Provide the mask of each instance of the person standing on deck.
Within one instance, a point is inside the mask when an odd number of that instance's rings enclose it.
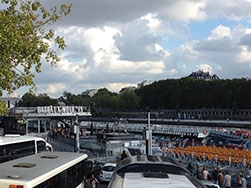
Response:
[[[218,175],[218,185],[221,187],[223,187],[224,176],[221,170],[220,171]]]
[[[128,157],[124,149],[121,155],[121,160],[122,160]]]
[[[223,185],[225,188],[231,188],[231,175],[230,177],[229,172],[226,172],[226,174],[224,178]]]

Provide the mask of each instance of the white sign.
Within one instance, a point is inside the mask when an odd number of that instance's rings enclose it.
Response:
[[[38,107],[37,108],[37,113],[39,114],[43,113],[41,114],[74,114],[90,112],[90,111],[89,107],[77,106],[40,106]]]

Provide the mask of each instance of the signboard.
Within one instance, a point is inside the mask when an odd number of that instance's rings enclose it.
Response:
[[[78,114],[85,113],[89,112],[90,114],[90,109],[89,107],[77,106],[40,106],[38,107],[37,108],[37,113],[40,114]]]

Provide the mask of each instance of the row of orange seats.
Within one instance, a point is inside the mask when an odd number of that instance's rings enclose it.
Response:
[[[243,162],[244,157],[246,160],[246,164],[251,165],[251,151],[240,150],[236,149],[222,148],[213,147],[209,146],[189,146],[186,148],[172,148],[172,152],[177,153],[175,154],[180,154],[188,156],[189,155],[191,156],[193,151],[193,156],[195,157],[202,158],[204,157],[210,160],[215,159],[216,159],[216,155],[218,161],[229,161],[229,157],[231,157],[231,161],[234,163],[239,163]]]

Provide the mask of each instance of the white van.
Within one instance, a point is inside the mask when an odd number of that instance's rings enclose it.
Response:
[[[10,135],[7,135],[0,137],[0,163],[8,161],[26,156],[39,153],[43,151],[51,151],[53,150],[51,145],[42,138],[40,137],[30,136]]]

